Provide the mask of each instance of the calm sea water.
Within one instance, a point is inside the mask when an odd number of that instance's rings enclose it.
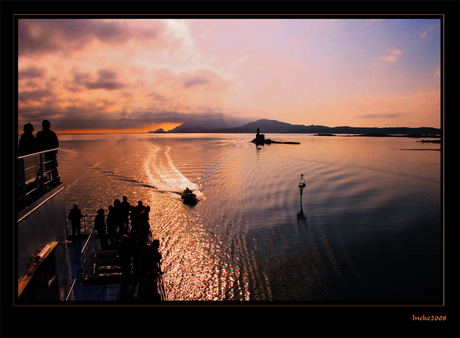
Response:
[[[99,208],[108,209],[115,199],[126,195],[131,205],[140,200],[151,207],[150,222],[153,235],[161,241],[162,264],[168,296],[173,300],[218,300],[289,301],[308,303],[440,303],[442,296],[441,152],[439,144],[423,143],[407,138],[329,137],[278,134],[266,135],[273,140],[296,141],[301,145],[275,144],[256,147],[251,141],[253,134],[202,134],[166,135],[144,134],[60,135],[59,163],[68,212],[76,202],[85,215],[94,215]],[[184,205],[177,193],[187,187],[198,190],[199,203],[195,206]],[[302,173],[307,183],[301,200],[297,184]]]

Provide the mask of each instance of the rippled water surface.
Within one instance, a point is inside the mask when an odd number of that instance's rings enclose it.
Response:
[[[439,144],[423,143],[407,138],[319,137],[308,135],[266,135],[274,140],[297,141],[300,145],[274,144],[257,147],[250,142],[254,134],[139,134],[117,135],[60,135],[59,166],[65,188],[67,211],[77,202],[85,215],[93,214],[101,207],[107,211],[115,199],[126,195],[131,205],[139,200],[151,207],[150,222],[154,237],[160,239],[165,281],[169,298],[173,300],[226,300],[332,302],[438,302],[442,295],[441,231],[441,155]],[[194,206],[184,205],[177,193],[188,187],[197,191],[199,202]],[[301,200],[297,185],[301,173],[308,183]]]

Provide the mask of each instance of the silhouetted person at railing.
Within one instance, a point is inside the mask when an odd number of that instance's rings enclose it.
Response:
[[[95,218],[95,222],[94,226],[97,232],[98,237],[101,245],[101,250],[106,250],[108,245],[107,243],[107,239],[106,228],[104,217],[104,208],[103,210],[102,208],[98,210],[98,214]]]
[[[158,249],[160,245],[159,240],[154,240],[149,244],[145,245],[145,246],[140,248],[141,268],[145,273],[153,269],[157,268],[159,269],[162,256]]]
[[[149,216],[148,215],[150,211],[150,207],[147,206],[139,215],[139,219],[136,225],[132,228],[131,233],[134,237],[135,236],[139,238],[139,246],[145,246],[150,232]]]
[[[32,200],[37,197],[38,191],[27,197],[28,192],[36,188],[39,182],[38,177],[41,172],[40,165],[40,155],[33,155],[17,161],[18,169],[18,185],[17,189],[18,196],[21,201],[20,207],[26,207],[28,198]],[[39,151],[38,143],[33,135],[34,128],[31,123],[26,123],[23,128],[24,132],[21,136],[18,146],[18,157],[35,153]],[[32,179],[35,182],[30,183]]]
[[[162,257],[158,250],[159,246],[159,241],[155,239],[152,243],[140,248],[139,251],[139,288],[140,298],[155,298],[149,300],[156,300],[157,290],[157,286],[156,279],[160,272],[160,261]]]
[[[121,219],[121,224],[122,234],[126,234],[128,232],[129,222],[129,215],[131,207],[131,206],[127,199],[127,196],[123,196],[123,202],[120,203]]]
[[[22,134],[20,139],[19,141],[18,152],[18,156],[22,156],[38,152],[39,151],[39,147],[36,139],[33,135],[34,128],[32,124],[28,123],[24,125],[23,129],[24,133]]]
[[[159,240],[153,240],[150,245],[146,245],[146,256],[148,257],[149,263],[148,269],[150,270],[151,269],[158,268],[158,270],[161,274],[161,265],[160,265],[162,257],[161,253],[159,251],[160,244]]]
[[[117,227],[117,222],[115,213],[112,205],[109,206],[109,211],[107,217],[107,224],[108,238],[110,241],[111,246],[114,246],[117,242],[117,233],[116,235]]]
[[[84,217],[82,214],[81,210],[79,209],[77,204],[74,204],[73,208],[69,213],[68,218],[71,222],[72,228],[72,234],[74,237],[77,233],[78,237],[76,238],[80,239],[81,237],[81,224],[80,220]]]
[[[51,123],[47,120],[42,120],[42,130],[38,132],[36,138],[40,151],[51,149],[59,148],[59,142],[57,137],[55,133],[50,129]],[[46,164],[45,170],[47,171],[52,170],[51,175],[54,185],[56,186],[60,183],[59,180],[57,168],[58,164],[56,159],[57,149],[56,151],[47,153],[45,155],[45,161],[52,161]]]
[[[123,294],[125,294],[130,283],[131,279],[131,254],[129,244],[129,238],[127,235],[123,235],[121,239],[121,243],[118,249],[118,254],[120,259],[122,276],[121,277],[121,282],[120,284]]]
[[[142,201],[138,201],[138,205],[135,207],[134,208],[135,214],[137,217],[137,221],[139,218],[140,214],[144,209],[145,211],[145,206],[144,206]],[[137,223],[136,221],[134,225],[138,224]]]
[[[145,208],[142,203],[143,203],[142,201],[138,201],[138,205],[134,207],[132,207],[130,215],[131,221],[131,229],[132,229],[136,226],[138,221],[139,221],[140,214]]]
[[[140,286],[140,294],[139,296],[143,301],[150,302],[160,301],[160,295],[158,291],[158,277],[160,276],[160,272],[155,268],[148,272],[143,283],[142,290]]]

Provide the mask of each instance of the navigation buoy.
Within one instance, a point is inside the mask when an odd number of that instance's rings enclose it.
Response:
[[[303,191],[306,186],[305,180],[303,176],[303,174],[301,174],[298,184],[299,189],[300,193],[300,206],[301,210],[299,212],[297,216],[298,222],[301,220],[301,221],[306,222],[307,217],[306,216],[304,213],[303,208]]]
[[[300,193],[300,202],[302,208],[303,191],[303,190],[306,186],[305,180],[303,176],[303,174],[301,174],[301,177],[300,177],[298,185]]]
[[[301,174],[301,176],[299,180],[299,184],[298,185],[301,192],[303,191],[303,190],[306,186],[305,180],[303,176],[303,174]]]

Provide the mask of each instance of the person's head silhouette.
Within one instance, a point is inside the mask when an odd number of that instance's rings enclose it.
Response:
[[[28,123],[24,125],[23,130],[24,132],[28,134],[32,134],[32,133],[34,130],[34,128],[32,124],[30,123]]]
[[[49,130],[51,125],[51,123],[47,120],[46,119],[42,121],[42,126],[43,130]]]

